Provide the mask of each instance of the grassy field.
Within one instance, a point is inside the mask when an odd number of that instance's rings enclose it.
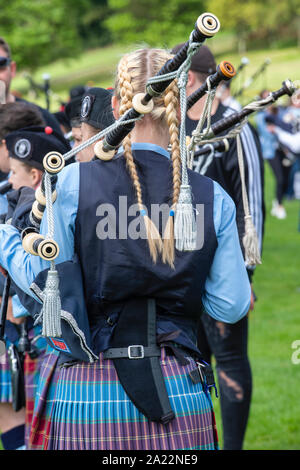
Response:
[[[114,75],[116,65],[123,53],[145,45],[137,44],[125,46],[117,45],[87,51],[79,56],[68,60],[62,59],[34,72],[33,77],[37,83],[43,84],[42,76],[45,72],[51,75],[51,87],[54,94],[51,100],[51,111],[58,111],[59,103],[54,95],[56,94],[64,100],[68,98],[68,93],[71,87],[77,85],[83,85],[107,87],[114,86]],[[239,89],[253,74],[268,57],[271,61],[265,72],[261,74],[243,94],[241,98],[242,104],[246,104],[250,101],[265,87],[275,90],[281,87],[282,81],[288,78],[292,80],[300,79],[300,70],[299,49],[295,47],[281,49],[270,49],[255,51],[243,54],[249,59],[249,63],[235,80],[232,86],[233,93]],[[223,60],[228,60],[237,68],[241,61],[242,56],[237,53],[234,38],[230,35],[221,32],[214,38],[206,42],[215,55],[218,64]],[[13,83],[13,89],[28,97],[29,83],[24,77],[24,71],[20,71]],[[45,100],[42,94],[32,98],[45,106]],[[179,37],[178,42],[182,42]]]

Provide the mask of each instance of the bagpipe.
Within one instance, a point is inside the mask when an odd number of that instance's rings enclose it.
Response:
[[[111,160],[125,137],[132,131],[136,122],[153,109],[153,98],[162,94],[173,80],[177,79],[180,96],[180,103],[182,119],[180,129],[180,146],[182,169],[182,178],[179,198],[174,216],[174,227],[180,226],[176,233],[183,233],[188,239],[188,249],[185,238],[175,247],[183,251],[190,250],[193,245],[190,241],[194,235],[192,195],[188,180],[188,170],[190,154],[194,158],[197,152],[204,152],[204,145],[210,144],[215,148],[226,150],[228,143],[227,138],[236,137],[249,114],[263,108],[284,94],[291,94],[296,89],[290,80],[286,81],[281,89],[270,94],[269,98],[247,105],[240,113],[234,113],[211,126],[209,116],[212,100],[215,95],[217,87],[222,80],[229,80],[235,76],[235,68],[227,61],[222,62],[217,69],[193,95],[186,97],[185,89],[191,58],[205,40],[211,38],[218,32],[220,26],[218,18],[209,13],[203,13],[197,20],[189,39],[173,57],[167,61],[157,74],[148,80],[145,92],[134,96],[131,107],[112,125],[63,155],[52,151],[44,157],[44,173],[41,185],[36,192],[35,201],[30,212],[31,226],[25,228],[21,234],[23,249],[32,255],[39,256],[50,263],[50,267],[39,274],[30,288],[38,301],[28,306],[28,310],[38,322],[43,324],[43,334],[51,346],[60,351],[68,358],[92,362],[98,358],[93,353],[82,284],[81,270],[77,258],[67,262],[55,264],[60,248],[54,239],[54,229],[53,206],[57,196],[56,185],[59,172],[63,169],[66,161],[87,146],[94,144],[95,157],[105,161]],[[200,121],[200,131],[192,136],[190,144],[186,146],[185,123],[185,114],[195,102],[206,94],[207,105]],[[48,227],[47,237],[40,233],[40,225],[45,212],[47,217]],[[218,137],[223,132],[236,125],[240,125],[226,136]],[[207,120],[207,128],[202,132],[204,121]],[[255,265],[257,257],[255,252],[253,257]],[[195,150],[196,145],[203,148]],[[249,211],[244,212],[249,218]],[[24,298],[25,306],[28,299]],[[177,243],[179,237],[175,237]]]
[[[244,92],[247,88],[249,88],[256,79],[265,71],[267,67],[271,62],[271,61],[268,57],[254,73],[252,76],[247,79],[245,83],[241,86],[239,90],[236,91],[233,95],[234,98],[240,97]]]
[[[24,250],[32,255],[39,256],[50,263],[50,267],[39,274],[31,286],[31,290],[38,301],[32,302],[26,294],[20,301],[26,306],[29,301],[28,310],[33,316],[37,322],[42,322],[42,333],[47,339],[50,345],[61,352],[68,359],[74,359],[92,362],[97,359],[92,350],[88,320],[84,298],[83,285],[80,266],[76,258],[67,262],[55,264],[55,260],[59,253],[59,247],[54,238],[53,204],[56,198],[56,186],[58,173],[63,169],[65,162],[79,151],[88,146],[95,143],[95,156],[104,160],[110,160],[115,154],[117,149],[124,138],[133,128],[136,121],[152,110],[153,106],[153,98],[163,93],[181,70],[182,76],[187,76],[190,61],[192,56],[206,39],[213,37],[219,29],[220,25],[218,19],[210,13],[204,13],[197,20],[188,40],[177,53],[174,57],[167,61],[157,74],[148,81],[145,92],[135,96],[133,100],[133,106],[117,121],[111,126],[74,149],[63,155],[56,152],[51,152],[44,157],[44,173],[42,182],[35,195],[36,199],[30,212],[31,226],[24,229],[21,234],[22,243]],[[221,68],[224,73],[216,76],[212,81],[212,86],[219,80],[232,74],[233,70],[226,64]],[[44,213],[47,217],[48,227],[47,237],[40,234],[40,226]],[[200,92],[205,94],[205,89]]]
[[[26,73],[23,74],[24,78],[28,81],[31,90],[33,90],[36,94],[43,93],[45,98],[46,109],[49,111],[50,109],[50,98],[54,98],[58,103],[64,107],[65,103],[59,95],[53,92],[51,88],[50,81],[51,77],[50,74],[46,73],[42,76],[44,83],[42,84],[37,83],[30,74],[26,72]]]
[[[243,70],[249,63],[250,62],[248,58],[247,57],[243,57],[241,60],[240,64],[238,66],[235,71],[235,73],[233,76],[227,83],[228,84],[224,83],[221,84],[218,96],[222,101],[222,97],[227,85],[230,86],[232,82],[236,81],[235,80]]]

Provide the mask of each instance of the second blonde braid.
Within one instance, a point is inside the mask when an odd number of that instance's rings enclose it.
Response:
[[[124,156],[126,160],[126,165],[130,175],[135,191],[139,208],[144,221],[149,249],[153,262],[157,261],[158,254],[162,252],[162,242],[161,237],[157,228],[155,225],[145,212],[142,200],[142,192],[135,163],[133,158],[131,146],[131,137],[130,134],[123,140]],[[121,102],[120,103],[120,115],[124,114],[132,106],[133,92],[133,88],[131,82],[131,77],[129,70],[128,58],[125,56],[119,65],[119,85]],[[132,57],[132,62],[136,62],[136,58]]]

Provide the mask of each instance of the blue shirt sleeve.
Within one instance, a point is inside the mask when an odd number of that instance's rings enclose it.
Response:
[[[251,289],[239,241],[236,223],[236,215],[235,206],[231,198],[221,187],[218,183],[214,182],[214,222],[218,245],[209,274],[205,284],[205,291],[203,297],[203,304],[206,311],[211,317],[218,321],[229,323],[235,323],[247,314],[250,305]]]
[[[57,199],[53,205],[53,211],[55,224],[54,239],[59,245],[59,254],[55,261],[57,264],[73,258],[74,250],[74,241],[75,223],[78,206],[79,188],[79,163],[75,163],[65,167],[58,176],[57,187]],[[26,293],[35,298],[30,288],[30,286],[40,271],[49,268],[49,262],[26,252],[23,248],[19,231],[15,227],[4,224],[0,225],[0,265],[7,270],[14,282]],[[45,211],[41,224],[40,233],[45,236],[48,234],[47,216]]]

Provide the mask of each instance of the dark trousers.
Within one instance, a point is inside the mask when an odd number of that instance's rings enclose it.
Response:
[[[282,204],[283,197],[286,192],[288,188],[288,178],[290,170],[290,167],[284,167],[282,164],[282,159],[284,158],[284,154],[280,151],[277,151],[274,157],[268,161],[273,172],[275,179],[275,190],[276,198],[279,204]]]
[[[198,346],[204,357],[207,362],[211,362],[212,355],[215,357],[218,380],[221,410],[223,432],[224,450],[241,450],[247,425],[250,407],[252,388],[252,374],[247,352],[248,334],[248,318],[247,316],[235,324],[227,324],[216,321],[208,315],[204,313],[201,317],[198,329]]]

